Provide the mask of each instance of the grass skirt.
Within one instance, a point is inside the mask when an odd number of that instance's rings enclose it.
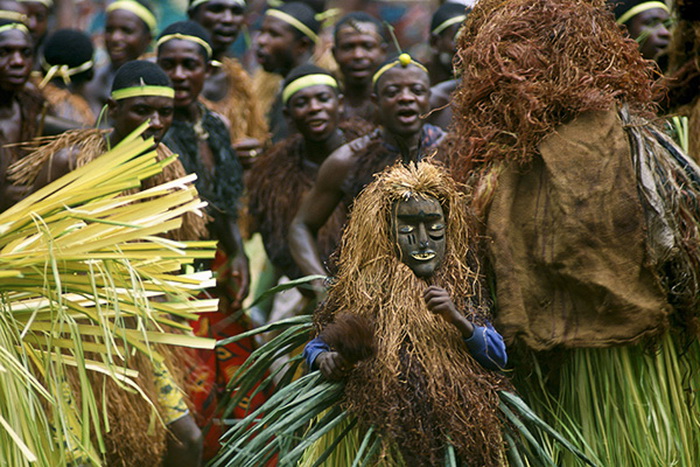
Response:
[[[585,453],[600,466],[700,466],[700,414],[695,396],[700,382],[697,371],[697,364],[700,359],[700,345],[696,340],[684,350],[670,333],[666,333],[653,352],[641,345],[596,349],[578,349],[570,351],[567,360],[548,383],[536,363],[533,374],[521,380],[519,386],[520,392],[537,413],[547,417],[548,422],[567,437],[582,439],[585,443]],[[552,455],[562,465],[577,465],[571,455],[551,447]],[[558,392],[547,388],[558,387]]]

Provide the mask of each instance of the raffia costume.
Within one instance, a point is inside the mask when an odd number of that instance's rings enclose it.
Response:
[[[318,329],[322,329],[341,313],[357,314],[369,320],[375,333],[376,352],[373,356],[358,363],[348,376],[341,405],[358,418],[360,429],[376,427],[383,441],[377,462],[413,465],[435,465],[444,461],[446,444],[453,444],[458,459],[473,465],[498,465],[503,462],[497,391],[508,386],[501,376],[485,369],[474,360],[456,329],[428,310],[423,299],[423,292],[428,285],[437,285],[447,290],[458,308],[475,324],[484,324],[489,316],[488,300],[482,294],[477,261],[470,245],[474,238],[464,199],[444,171],[427,162],[407,167],[398,164],[384,172],[356,199],[342,242],[337,280],[329,291],[328,300],[315,316]],[[445,260],[428,280],[418,278],[397,256],[390,221],[394,204],[411,196],[436,198],[443,208],[446,226],[446,247]]]
[[[66,89],[57,86],[51,83],[49,83],[40,91],[50,106],[50,114],[81,124],[84,126],[90,126],[94,125],[96,121],[96,117],[89,104],[81,95],[73,93]]]
[[[265,154],[256,160],[248,175],[246,182],[249,199],[249,211],[253,221],[253,229],[261,233],[266,252],[273,265],[278,268],[288,277],[292,279],[300,277],[301,273],[292,258],[287,242],[289,227],[303,196],[310,190],[315,181],[319,166],[306,158],[304,141],[302,135],[293,135],[269,149]],[[344,204],[337,207],[330,218],[318,232],[318,244],[322,259],[326,261],[337,247],[347,214],[347,208]],[[367,132],[367,124],[359,121],[351,125],[341,125],[345,141],[351,141]]]
[[[468,183],[473,191],[472,204],[484,221],[497,310],[496,324],[509,343],[523,350],[515,366],[523,394],[568,432],[581,434],[587,443],[586,452],[603,465],[698,465],[700,410],[687,394],[697,388],[697,376],[688,371],[697,352],[698,256],[700,212],[694,200],[700,195],[700,170],[650,120],[651,72],[639,54],[636,42],[624,39],[601,1],[544,0],[540,2],[481,0],[470,15],[459,38],[459,54],[462,64],[462,84],[456,94],[452,170],[457,179]]]
[[[133,465],[157,465],[162,461],[166,448],[167,430],[163,423],[157,421],[149,403],[137,394],[126,392],[110,378],[95,372],[89,372],[94,388],[105,388],[106,397],[103,401],[101,390],[97,391],[99,404],[104,404],[111,429],[105,438],[106,448],[105,459],[108,465],[128,466]],[[108,130],[87,129],[69,131],[59,136],[34,140],[22,146],[26,150],[34,149],[27,156],[11,167],[9,175],[16,184],[31,186],[44,165],[51,164],[53,155],[62,150],[73,150],[76,156],[74,169],[84,166],[108,151],[107,136]],[[158,350],[166,359],[166,364],[154,363],[143,353],[138,352],[131,359],[129,365],[139,371],[138,381],[150,401],[157,401],[158,416],[168,425],[187,413],[187,404],[181,393],[184,380],[180,361],[183,357],[168,346],[157,346]],[[167,238],[178,241],[194,241],[206,238],[206,225],[203,216],[190,212],[184,214],[182,227],[163,235]],[[164,167],[163,171],[141,182],[143,190],[182,178],[187,174],[177,159]],[[158,161],[166,161],[176,156],[163,144],[159,144],[156,149]],[[68,382],[75,391],[79,382],[74,378]],[[68,372],[69,377],[77,378],[76,372]],[[81,402],[78,397],[74,402],[77,408]]]
[[[230,136],[232,143],[247,137],[255,138],[264,141],[268,138],[268,133],[263,104],[260,93],[253,88],[253,81],[238,61],[232,58],[224,57],[220,64],[226,77],[227,93],[223,99],[216,101],[211,101],[201,96],[200,100],[209,108],[227,118],[230,126]]]

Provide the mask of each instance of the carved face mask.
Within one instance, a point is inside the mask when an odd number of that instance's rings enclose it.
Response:
[[[399,259],[411,269],[417,277],[424,278],[430,277],[442,263],[445,255],[445,222],[443,210],[438,201],[433,198],[424,199],[415,197],[400,201],[395,205],[393,224],[393,229],[396,240]]]

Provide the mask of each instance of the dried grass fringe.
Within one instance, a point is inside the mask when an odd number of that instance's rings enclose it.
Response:
[[[459,456],[476,465],[497,465],[503,448],[498,417],[498,390],[507,386],[501,377],[482,368],[467,351],[458,332],[428,310],[422,297],[425,288],[432,284],[444,287],[472,320],[483,323],[488,313],[484,303],[478,271],[466,262],[472,253],[470,246],[475,240],[464,198],[443,170],[427,162],[407,167],[399,164],[382,173],[376,182],[368,186],[356,201],[342,241],[337,282],[331,288],[326,307],[318,313],[317,322],[321,327],[332,320],[336,313],[346,312],[364,315],[374,324],[377,352],[376,357],[360,363],[347,382],[345,404],[350,412],[358,416],[365,426],[376,425],[385,436],[385,443],[396,442],[408,464],[432,464],[442,462],[446,441],[449,437]],[[390,225],[391,211],[396,202],[412,196],[436,198],[443,207],[447,228],[447,243],[444,263],[429,282],[418,279],[408,267],[398,261]]]
[[[462,80],[454,95],[454,113],[452,129],[455,153],[451,155],[453,174],[458,181],[467,181],[475,168],[501,160],[512,161],[525,166],[535,152],[538,144],[558,126],[587,111],[607,109],[617,101],[624,101],[637,113],[651,111],[651,89],[654,73],[648,62],[643,60],[634,41],[624,37],[603,0],[580,1],[576,0],[511,0],[480,0],[467,18],[458,40],[457,60]]]

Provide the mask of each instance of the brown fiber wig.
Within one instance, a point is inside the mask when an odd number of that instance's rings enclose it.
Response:
[[[349,376],[345,392],[345,404],[349,411],[357,416],[364,427],[375,426],[383,436],[383,454],[388,455],[397,447],[407,465],[437,465],[444,460],[444,449],[449,440],[460,458],[472,465],[497,465],[503,461],[497,390],[505,387],[502,377],[481,367],[469,353],[458,330],[429,311],[423,299],[423,293],[428,286],[437,285],[447,290],[458,308],[475,323],[483,323],[488,311],[481,296],[478,268],[467,259],[471,257],[471,224],[464,198],[444,170],[428,162],[407,166],[399,164],[386,170],[360,194],[355,203],[342,241],[337,282],[331,287],[326,305],[317,315],[317,322],[322,328],[342,313],[357,314],[368,319],[374,331],[374,356],[358,363]],[[391,216],[395,204],[410,197],[434,198],[442,205],[446,222],[446,250],[444,262],[427,281],[416,277],[408,266],[399,261],[391,228]]]
[[[634,40],[625,38],[603,0],[510,0],[480,0],[468,17],[459,36],[457,54],[462,83],[454,95],[453,131],[456,151],[452,156],[453,176],[463,182],[474,167],[497,160],[515,161],[524,165],[530,161],[538,143],[558,126],[587,111],[608,109],[617,102],[624,101],[634,110],[649,110],[653,70],[641,56]]]

